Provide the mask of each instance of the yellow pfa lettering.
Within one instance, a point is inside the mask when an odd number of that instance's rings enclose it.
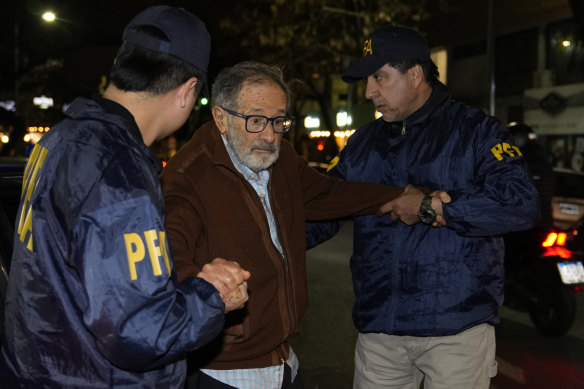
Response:
[[[138,277],[137,267],[142,260],[146,257],[146,248],[149,256],[152,271],[154,276],[158,276],[162,275],[162,270],[160,262],[162,257],[169,276],[170,274],[170,265],[168,252],[166,248],[166,240],[165,231],[149,230],[143,232],[144,240],[139,233],[130,233],[124,234],[124,238],[125,242],[131,280],[136,280]]]
[[[369,55],[373,55],[372,46],[372,41],[373,40],[369,39],[364,42],[363,51],[362,55],[364,56]]]
[[[511,145],[507,143],[502,143],[504,152],[508,154],[510,157],[514,157],[515,155],[514,151],[511,146]]]
[[[165,234],[164,230],[159,232],[159,237],[160,247],[163,255],[165,266],[169,275],[171,274],[170,264],[169,259],[168,252],[166,249],[166,241]]]
[[[32,207],[30,203],[30,200],[38,184],[39,178],[39,172],[44,163],[48,153],[47,149],[38,144],[34,148],[25,169],[21,198],[21,208],[19,212],[17,231],[18,236],[21,241],[26,244],[27,249],[31,251],[33,250],[32,228]]]
[[[161,253],[160,247],[156,243],[158,239],[158,235],[156,230],[150,230],[144,232],[148,249],[149,254],[152,265],[154,275],[158,276],[162,274],[161,268],[159,260]]]
[[[140,236],[136,233],[130,233],[128,234],[124,234],[124,238],[126,246],[127,256],[129,265],[130,275],[131,280],[136,280],[137,278],[136,264],[144,259],[145,255],[145,248],[142,240]]]
[[[503,153],[507,154],[509,157],[522,156],[521,152],[517,146],[511,145],[505,142],[504,142],[494,146],[491,150],[492,154],[500,161],[504,160],[503,159]]]
[[[502,162],[503,158],[501,154],[503,153],[503,148],[501,144],[496,144],[491,150],[491,151],[498,160]]]
[[[26,243],[26,246],[29,251],[33,250],[32,227],[32,210],[30,205],[25,215],[25,222],[20,224],[23,226],[19,232],[19,239],[24,243]],[[29,242],[25,242],[25,238],[27,238]]]
[[[330,162],[327,168],[327,172],[328,172],[334,168],[338,163],[339,161],[339,157],[337,156],[335,156]]]

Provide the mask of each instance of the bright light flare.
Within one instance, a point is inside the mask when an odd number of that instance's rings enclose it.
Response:
[[[554,232],[552,232],[548,234],[546,238],[542,243],[542,247],[549,247],[553,246],[556,241],[558,234]]]
[[[568,259],[572,257],[572,252],[564,247],[566,243],[567,238],[567,234],[564,232],[555,233],[557,232],[550,232],[542,243],[542,247],[546,248],[545,252],[542,254],[546,257],[559,257],[564,259]]]
[[[42,15],[42,19],[49,23],[51,23],[55,21],[56,19],[56,14],[50,11],[47,11]]]
[[[306,116],[304,122],[305,127],[308,128],[316,128],[320,127],[320,120],[318,117],[312,116]]]
[[[555,245],[560,246],[565,246],[567,239],[567,234],[564,232],[560,232],[558,233],[554,232],[550,232],[542,243],[542,247],[551,247]]]
[[[336,116],[336,120],[338,128],[339,127],[343,127],[352,124],[352,117],[345,111],[339,111]]]

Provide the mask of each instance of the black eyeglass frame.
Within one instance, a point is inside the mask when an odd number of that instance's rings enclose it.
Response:
[[[252,133],[260,133],[265,130],[266,126],[271,122],[273,131],[276,133],[282,134],[287,132],[291,129],[294,124],[295,120],[294,116],[287,115],[272,117],[274,118],[269,118],[263,115],[253,114],[255,115],[244,115],[235,111],[228,109],[224,107],[220,106],[223,110],[232,115],[245,119],[245,131]],[[248,119],[251,117],[261,117],[265,119],[264,125],[261,130],[257,131],[252,131],[248,129]],[[281,118],[285,119],[289,119],[291,123],[288,128],[283,131],[277,131],[274,126],[274,121]]]

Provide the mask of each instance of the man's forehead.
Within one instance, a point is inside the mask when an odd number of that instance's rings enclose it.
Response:
[[[260,82],[253,82],[244,81],[238,95],[238,105],[253,110],[260,110],[266,108],[266,105],[281,105],[281,111],[286,111],[286,98],[285,93],[277,83],[267,80],[263,80]]]
[[[268,88],[278,90],[284,93],[281,87],[274,81],[264,78],[256,78],[252,79],[248,79],[243,81],[241,85],[241,91],[245,90],[249,90],[259,88]]]

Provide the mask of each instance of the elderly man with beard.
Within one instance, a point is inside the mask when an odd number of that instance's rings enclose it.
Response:
[[[299,322],[307,306],[305,226],[306,220],[326,220],[349,216],[376,213],[381,205],[399,196],[389,207],[392,218],[398,218],[409,224],[417,222],[417,213],[424,194],[419,190],[409,187],[405,189],[375,184],[342,182],[318,173],[281,138],[292,126],[294,118],[289,115],[290,93],[279,68],[255,62],[243,62],[220,72],[212,87],[213,120],[195,132],[193,137],[169,162],[161,176],[166,208],[168,233],[180,280],[195,276],[211,258],[222,257],[235,261],[252,273],[248,283],[249,300],[244,309],[227,317],[223,334],[207,347],[189,356],[190,373],[188,383],[190,388],[303,388],[302,381],[298,374],[298,362],[287,341],[299,331]]]

